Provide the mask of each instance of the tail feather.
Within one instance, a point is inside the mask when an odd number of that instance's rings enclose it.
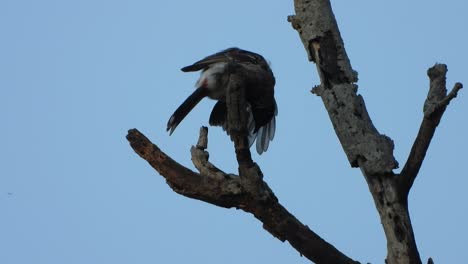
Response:
[[[265,126],[260,128],[257,133],[258,133],[257,139],[256,146],[257,153],[261,155],[262,153],[267,151],[269,144],[270,139],[269,136],[269,130],[267,127],[268,125]]]
[[[255,130],[256,127],[254,119],[252,114],[249,109],[249,115],[248,126],[247,128],[249,132],[248,139],[249,143],[249,147],[251,147],[256,139],[258,134]]]
[[[275,101],[274,108],[274,114],[268,123],[260,127],[257,131],[253,130],[250,130],[251,135],[249,137],[249,141],[250,143],[250,138],[256,139],[256,149],[258,154],[262,154],[262,153],[267,151],[269,146],[270,141],[272,141],[275,135],[276,125],[276,116],[278,112],[276,103]]]
[[[207,90],[202,88],[197,88],[175,111],[168,121],[167,126],[167,132],[168,130],[170,135],[171,135],[179,124],[196,105],[206,96],[207,96]]]
[[[257,153],[261,155],[263,153],[267,151],[269,147],[270,141],[272,141],[275,135],[276,125],[276,116],[278,112],[276,103],[275,101],[274,108],[274,114],[269,122],[259,127],[258,126],[255,121],[255,117],[252,112],[252,108],[249,108],[249,115],[248,128],[249,134],[248,138],[250,147],[255,141],[256,149]]]
[[[269,135],[271,142],[274,139],[276,127],[276,119],[277,118],[273,117],[269,124],[269,134],[271,135]]]

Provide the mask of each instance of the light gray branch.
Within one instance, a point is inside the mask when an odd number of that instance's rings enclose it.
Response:
[[[360,167],[368,185],[378,211],[387,240],[387,256],[386,263],[391,264],[420,264],[421,260],[416,244],[408,210],[407,193],[402,190],[399,178],[392,171],[399,166],[393,155],[394,144],[392,140],[388,137],[379,133],[373,124],[365,105],[364,100],[357,92],[357,74],[352,68],[344,47],[342,39],[330,5],[329,0],[294,0],[296,15],[288,17],[293,27],[297,30],[311,61],[316,64],[321,83],[313,89],[313,93],[320,96],[329,115],[335,131],[352,167]],[[429,104],[425,107],[433,112],[445,107],[442,103],[445,96],[441,97],[439,89],[429,93],[437,99],[437,104]]]

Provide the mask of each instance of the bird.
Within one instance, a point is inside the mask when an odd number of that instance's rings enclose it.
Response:
[[[240,67],[243,67],[244,71],[238,71],[243,81],[249,117],[248,126],[249,147],[256,141],[256,149],[258,154],[261,154],[267,150],[275,135],[276,123],[276,118],[278,110],[274,94],[275,78],[268,62],[260,54],[234,47],[229,48],[208,56],[192,64],[181,69],[184,72],[195,72],[201,70],[201,74],[195,85],[195,89],[191,95],[178,107],[169,119],[167,125],[167,131],[171,135],[180,123],[188,114],[203,98],[207,97],[217,101],[213,108],[209,118],[209,124],[212,126],[220,126],[229,134],[227,127],[227,116],[226,93],[228,87],[229,77],[231,73],[228,69],[228,64],[233,63]]]

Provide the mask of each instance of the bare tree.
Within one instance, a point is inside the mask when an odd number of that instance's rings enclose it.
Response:
[[[416,244],[408,208],[408,196],[413,183],[417,176],[432,138],[446,108],[462,87],[462,83],[456,83],[451,91],[447,94],[446,83],[447,65],[437,64],[428,70],[430,85],[428,95],[424,104],[424,116],[407,160],[399,174],[393,171],[399,166],[393,155],[394,142],[375,128],[367,111],[362,96],[357,94],[357,74],[352,68],[344,47],[329,0],[294,0],[296,14],[287,18],[298,32],[311,61],[316,64],[321,83],[312,89],[312,93],[322,98],[336,133],[352,167],[359,167],[368,185],[381,220],[387,241],[387,253],[386,264],[422,263]],[[209,162],[207,148],[207,128],[201,128],[198,142],[191,150],[192,160],[199,173],[195,172],[183,166],[167,155],[136,129],[130,129],[127,137],[133,149],[166,179],[169,186],[176,192],[187,197],[197,199],[225,208],[237,208],[252,214],[263,223],[264,229],[282,241],[287,241],[302,255],[316,263],[336,264],[340,263],[359,263],[344,254],[323,239],[300,221],[279,203],[275,195],[264,180],[259,166],[251,160],[246,135],[246,114],[242,80],[236,78],[233,74],[227,91],[228,127],[235,147],[239,168],[239,175],[228,174]]]

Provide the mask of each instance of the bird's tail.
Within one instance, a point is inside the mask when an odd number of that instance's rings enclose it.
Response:
[[[207,96],[208,91],[206,89],[202,88],[198,88],[178,107],[170,118],[167,124],[167,131],[169,131],[170,136],[179,124],[196,105],[206,96]]]
[[[268,122],[264,125],[258,128],[255,122],[254,118],[253,113],[250,114],[248,127],[249,133],[249,138],[248,136],[250,147],[256,140],[256,147],[257,153],[261,155],[262,153],[267,151],[270,141],[272,141],[275,135],[276,125],[276,117],[278,113],[277,105],[275,100],[274,102],[274,114]]]
[[[261,155],[262,153],[267,151],[270,141],[272,141],[275,135],[276,125],[276,118],[278,111],[276,101],[274,101],[274,110],[273,115],[268,123],[264,124],[264,125],[257,128],[252,110],[249,104],[248,110],[249,118],[247,126],[247,129],[249,133],[248,137],[249,147],[256,141],[256,147],[257,153]],[[227,107],[225,102],[218,101],[215,105],[210,116],[209,124],[213,126],[221,126],[226,133],[229,134],[229,131],[227,127]]]

